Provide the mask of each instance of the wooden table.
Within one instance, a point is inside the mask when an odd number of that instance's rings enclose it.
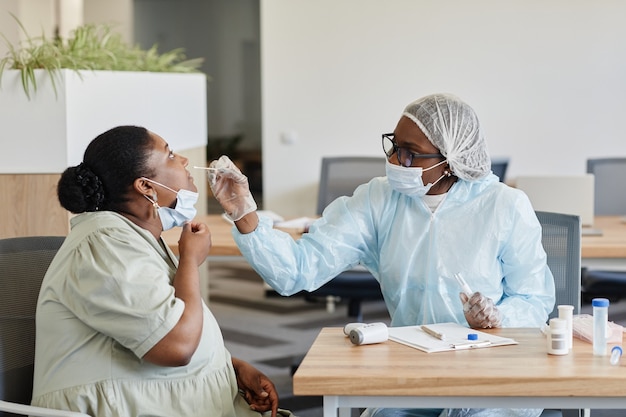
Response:
[[[602,229],[602,236],[582,236],[582,266],[600,266],[626,270],[626,223],[621,216],[601,216],[595,218],[594,229]],[[210,229],[213,243],[209,257],[228,257],[233,258],[242,257],[232,237],[231,230],[232,226],[220,215],[206,215],[198,217],[198,221],[207,223]],[[180,235],[180,228],[175,228],[163,233],[164,239],[176,254],[178,254],[178,239]],[[291,233],[294,238],[300,237],[299,233]]]
[[[592,345],[575,338],[572,352],[563,356],[547,355],[546,339],[539,329],[495,329],[488,332],[518,340],[518,345],[448,352],[428,353],[390,341],[373,345],[354,346],[339,328],[323,328],[293,377],[293,391],[295,395],[324,396],[324,417],[336,417],[340,408],[374,407],[453,408],[469,407],[478,408],[607,408],[626,409],[626,360],[619,366],[610,366],[609,357],[592,356]]]
[[[238,258],[243,259],[241,253],[232,236],[232,224],[221,215],[206,215],[202,216],[198,216],[196,220],[207,224],[211,233],[212,246],[209,254],[209,258],[222,258],[229,260]],[[175,254],[178,255],[178,240],[182,229],[177,227],[162,233],[162,237]],[[295,238],[301,237],[301,232],[290,230],[288,232]]]
[[[592,268],[596,268],[622,270],[626,270],[626,219],[622,216],[595,216],[593,228],[602,230],[602,236],[582,236],[581,245],[581,258],[582,266],[586,266]]]
[[[219,256],[230,257],[241,257],[241,253],[235,243],[231,233],[232,225],[220,215],[207,215],[203,216],[198,216],[195,220],[207,224],[211,233],[212,246],[209,256],[212,257]],[[178,242],[182,228],[176,227],[162,233],[162,237],[175,254],[178,255]]]

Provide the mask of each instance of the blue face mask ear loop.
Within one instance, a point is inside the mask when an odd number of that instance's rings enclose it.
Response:
[[[453,174],[450,171],[446,170],[444,170],[443,174],[434,182],[431,184],[430,185],[431,188],[436,184],[442,179],[445,177],[449,177]],[[434,168],[448,161],[446,159],[426,169],[423,169],[423,171],[426,171]]]
[[[155,217],[158,217],[158,210],[160,207],[157,201],[157,196],[156,192],[155,192],[152,198],[152,199],[148,196],[144,194],[143,196],[151,203],[154,209],[154,213]]]

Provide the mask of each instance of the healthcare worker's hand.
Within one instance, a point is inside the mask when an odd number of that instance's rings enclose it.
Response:
[[[234,221],[238,221],[247,214],[256,211],[257,207],[256,203],[250,192],[248,180],[228,157],[224,155],[217,160],[212,161],[209,166],[208,175],[208,180],[213,194],[222,207],[229,218]]]
[[[478,292],[476,292],[469,297],[463,293],[460,294],[461,301],[463,302],[463,306],[464,314],[469,325],[473,328],[495,328],[500,326],[502,321],[502,313],[495,307],[494,301]]]

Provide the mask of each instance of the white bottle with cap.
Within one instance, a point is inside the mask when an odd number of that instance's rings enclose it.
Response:
[[[569,353],[569,349],[567,339],[567,321],[559,318],[552,318],[549,322],[549,331],[547,335],[547,348],[548,354],[555,355],[565,355]]]

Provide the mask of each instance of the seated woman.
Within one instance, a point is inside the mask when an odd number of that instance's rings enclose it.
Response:
[[[101,134],[88,145],[82,163],[64,171],[58,185],[58,195],[61,205],[72,213],[81,213],[71,219],[71,230],[45,276],[38,300],[33,405],[83,412],[95,416],[259,416],[261,411],[275,417],[278,409],[278,395],[272,382],[248,363],[231,357],[226,348],[217,322],[201,298],[199,270],[211,247],[211,238],[207,225],[193,221],[198,193],[187,167],[188,160],[172,151],[163,138],[141,127],[120,126]],[[180,258],[176,258],[161,238],[161,232],[176,226],[183,226],[179,242]]]

